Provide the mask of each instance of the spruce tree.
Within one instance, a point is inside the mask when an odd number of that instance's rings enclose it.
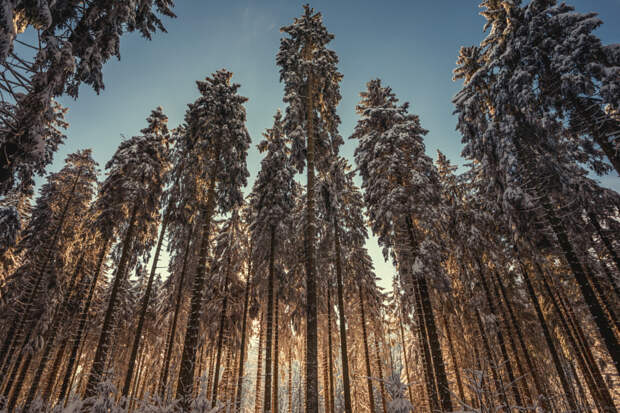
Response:
[[[243,105],[248,99],[237,94],[240,85],[230,82],[232,73],[222,69],[206,79],[197,83],[201,95],[194,103],[190,104],[185,116],[185,133],[181,139],[187,140],[187,155],[195,161],[186,167],[185,172],[197,182],[195,192],[185,194],[185,202],[196,206],[201,212],[202,228],[198,230],[200,239],[197,265],[192,289],[191,306],[184,341],[177,390],[177,395],[185,412],[190,408],[198,341],[198,331],[202,307],[205,271],[209,246],[211,221],[215,212],[226,213],[243,202],[241,188],[246,184],[248,173],[246,165],[246,157],[250,142],[250,138],[245,126],[246,116]]]
[[[325,169],[328,157],[343,142],[336,129],[340,121],[335,111],[340,98],[339,83],[342,76],[337,70],[338,59],[335,53],[325,47],[334,37],[326,29],[322,22],[322,16],[305,4],[304,14],[290,25],[280,29],[289,36],[282,39],[276,61],[280,69],[280,79],[285,85],[285,94],[284,101],[288,104],[284,122],[284,129],[288,137],[292,140],[291,157],[294,166],[301,172],[307,164],[306,207],[304,247],[306,274],[306,411],[310,413],[318,413],[318,366],[317,337],[318,333],[316,264],[315,169]]]
[[[115,324],[120,290],[128,276],[129,268],[138,256],[151,247],[160,221],[159,206],[163,188],[164,176],[168,168],[167,136],[161,128],[156,131],[133,137],[121,143],[111,160],[106,164],[107,176],[101,187],[97,203],[99,214],[97,218],[98,226],[104,240],[122,236],[122,240],[118,243],[119,257],[92,366],[88,378],[85,394],[87,398],[95,396],[97,388],[103,377],[107,357],[110,350],[112,334]],[[157,118],[150,118],[149,122],[152,126],[161,120]]]

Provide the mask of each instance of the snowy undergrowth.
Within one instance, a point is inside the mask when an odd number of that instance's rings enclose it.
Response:
[[[134,406],[130,406],[129,400],[123,398],[119,400],[116,399],[117,390],[114,385],[108,382],[103,382],[98,387],[98,391],[96,396],[82,400],[74,400],[68,403],[65,408],[61,405],[53,406],[45,406],[41,399],[35,400],[27,413],[133,413],[181,413],[182,410],[178,401],[167,402],[163,402],[158,398],[136,401]],[[192,403],[190,413],[224,413],[231,410],[230,406],[220,405],[214,408],[211,407],[211,401],[207,399],[201,393]],[[11,413],[26,413],[20,407]],[[0,413],[8,413],[7,409],[2,409]]]

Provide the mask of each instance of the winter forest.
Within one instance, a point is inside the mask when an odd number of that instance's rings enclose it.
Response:
[[[147,48],[166,38],[166,25],[177,18],[172,0],[64,1],[1,0],[0,17],[0,412],[384,413],[435,412],[517,413],[618,412],[620,403],[620,194],[601,181],[618,183],[620,171],[620,43],[606,44],[597,34],[603,17],[554,0],[485,0],[470,13],[483,15],[482,42],[453,50],[453,78],[459,89],[450,102],[461,158],[451,160],[441,151],[429,153],[421,102],[407,103],[386,79],[368,78],[353,107],[342,108],[340,61],[332,33],[319,9],[302,5],[279,28],[279,48],[269,57],[279,72],[281,109],[273,112],[262,135],[251,136],[247,124],[247,98],[229,67],[217,70],[195,81],[195,100],[187,102],[179,125],[168,121],[166,100],[136,109],[144,126],[137,135],[114,138],[114,154],[99,166],[95,150],[84,147],[57,160],[71,128],[63,98],[80,103],[78,92],[103,92],[105,65],[120,58],[121,43],[134,34]],[[369,251],[369,239],[375,238],[393,273],[381,274]],[[341,112],[350,108],[356,115],[352,131],[342,132]],[[251,166],[248,153],[256,147],[261,157]],[[352,157],[342,153],[344,144],[353,145]]]

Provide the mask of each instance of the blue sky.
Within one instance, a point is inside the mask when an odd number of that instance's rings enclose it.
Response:
[[[82,148],[91,148],[102,169],[124,136],[136,135],[145,125],[145,117],[158,105],[163,106],[172,128],[182,122],[187,103],[192,102],[199,95],[194,82],[223,67],[234,72],[233,80],[242,85],[240,93],[247,97],[247,125],[254,142],[247,160],[253,181],[259,167],[260,156],[255,148],[264,130],[271,126],[273,113],[279,108],[284,108],[275,57],[281,36],[279,29],[302,13],[302,2],[279,0],[232,0],[216,2],[177,0],[176,19],[165,19],[168,33],[158,34],[149,42],[134,34],[126,35],[121,42],[121,61],[110,61],[104,68],[105,90],[98,96],[88,88],[82,88],[78,101],[63,99],[62,103],[69,107],[67,140],[58,153],[50,170],[59,170],[66,154]],[[451,80],[459,46],[477,44],[486,36],[482,31],[484,20],[479,14],[478,0],[356,1],[330,0],[310,3],[314,9],[323,13],[325,26],[336,36],[330,45],[340,58],[339,70],[345,75],[341,87],[343,99],[338,109],[342,121],[341,132],[346,142],[341,152],[351,160],[356,142],[347,140],[358,118],[354,109],[367,80],[378,77],[391,86],[401,101],[411,101],[411,110],[420,116],[423,127],[429,130],[426,140],[427,153],[435,159],[438,147],[455,163],[462,163],[459,156],[461,149],[451,99],[461,85]],[[597,11],[605,24],[597,31],[604,43],[620,43],[620,0],[569,1],[580,12]],[[393,270],[391,264],[385,263],[375,241],[371,240],[368,245],[378,273],[388,287]],[[604,184],[620,191],[620,179],[614,176],[604,178]]]

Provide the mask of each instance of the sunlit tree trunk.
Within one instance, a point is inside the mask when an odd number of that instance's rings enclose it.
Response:
[[[220,150],[218,145],[215,150],[214,162],[209,174],[209,182],[206,197],[206,205],[204,213],[198,263],[196,268],[191,297],[190,312],[187,323],[180,365],[180,370],[177,385],[177,396],[184,412],[189,411],[191,401],[190,399],[192,391],[199,329],[203,303],[203,295],[207,256],[208,256],[211,222],[215,209],[216,197],[215,190],[218,160],[220,156]]]
[[[255,413],[260,413],[261,409],[261,400],[260,396],[261,392],[262,370],[263,361],[264,339],[265,334],[264,327],[263,313],[261,310],[261,314],[259,324],[259,340],[257,360],[256,386],[255,391],[255,403],[254,407]]]
[[[267,413],[271,412],[272,375],[272,361],[273,341],[274,301],[274,294],[275,272],[274,263],[276,251],[276,241],[275,230],[272,226],[270,236],[269,269],[267,300],[267,312],[266,329],[265,352],[265,383],[263,403],[263,411]]]
[[[122,245],[122,252],[117,271],[114,280],[98,343],[86,388],[85,397],[93,397],[96,393],[96,388],[102,377],[109,348],[113,326],[113,317],[116,310],[117,298],[130,256],[135,228],[136,217],[138,209],[137,204],[132,207],[131,215],[128,226]]]
[[[163,220],[158,241],[153,259],[151,270],[142,302],[139,318],[134,337],[132,349],[128,364],[124,385],[121,393],[123,397],[128,395],[138,350],[139,347],[147,311],[151,296],[151,292],[161,249],[165,235],[168,222],[168,217],[166,216]]]
[[[373,389],[372,382],[372,375],[368,343],[368,335],[367,330],[365,310],[364,303],[364,299],[361,284],[358,284],[359,290],[360,308],[362,328],[365,359],[367,381],[368,389],[369,405],[371,413],[376,413]]]
[[[182,266],[178,283],[176,300],[173,318],[168,338],[162,370],[161,378],[159,382],[159,396],[163,401],[165,394],[165,390],[168,382],[169,368],[176,334],[176,330],[183,294],[184,281],[187,269],[188,260],[190,253],[192,238],[194,230],[194,226],[190,224],[189,232],[187,236],[187,241],[184,253]]]
[[[237,387],[235,401],[235,413],[239,413],[240,412],[243,393],[245,358],[247,343],[246,345],[247,327],[247,322],[249,302],[249,297],[252,273],[251,264],[251,257],[248,261],[248,270],[246,278],[246,283],[244,297],[243,316],[242,320],[240,352],[239,357]],[[252,253],[253,248],[250,248],[250,258]]]
[[[340,233],[340,228],[336,217],[334,217],[334,240],[335,258],[337,281],[337,293],[339,324],[341,355],[342,373],[344,400],[344,405],[345,413],[352,413],[350,381],[348,354],[346,328],[346,321],[344,303],[343,280],[341,254]]]

